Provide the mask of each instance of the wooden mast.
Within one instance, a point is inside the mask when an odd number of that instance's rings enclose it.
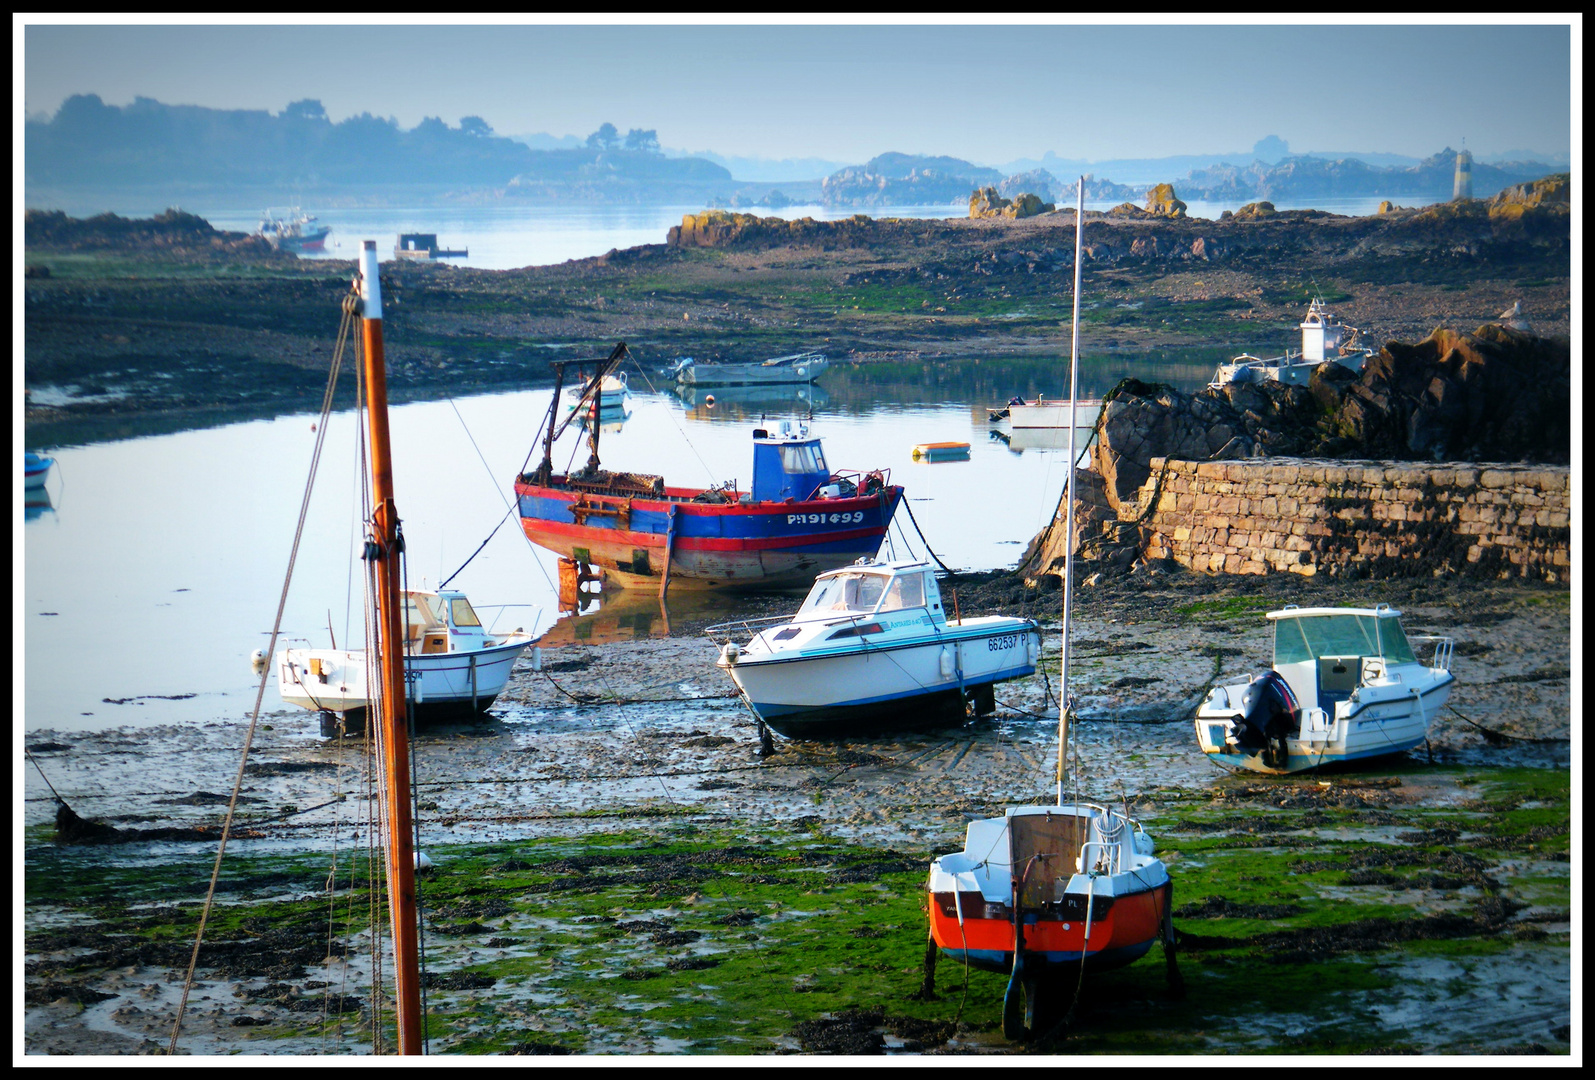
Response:
[[[418,928],[405,679],[401,617],[399,520],[395,504],[388,421],[379,266],[375,241],[364,241],[359,264],[367,406],[374,511],[368,556],[375,564],[378,642],[382,711],[380,719],[387,804],[386,868],[394,955],[399,1053],[411,1056],[422,1052],[418,950]]]
[[[1079,321],[1083,235],[1083,175],[1078,183],[1076,216],[1077,230],[1074,266],[1074,287],[1071,341],[1071,352],[1068,471],[1065,490],[1066,514],[1064,584],[1061,655],[1060,712],[1059,736],[1060,744],[1057,778],[1057,805],[1062,806],[1068,729],[1070,645],[1070,618],[1072,607],[1073,578],[1075,481],[1077,464],[1076,449],[1077,384],[1079,345]]]

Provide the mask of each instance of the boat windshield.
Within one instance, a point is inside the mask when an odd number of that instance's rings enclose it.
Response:
[[[455,597],[450,600],[450,612],[453,624],[458,627],[480,627],[481,624],[474,610],[467,599],[463,597]]]
[[[919,573],[901,574],[893,580],[880,605],[881,612],[925,606],[925,593],[923,575]]]
[[[807,615],[847,612],[867,613],[876,609],[889,579],[884,575],[872,573],[849,573],[823,578],[817,582],[795,616],[801,618]]]
[[[407,625],[419,627],[434,627],[443,624],[442,616],[434,606],[434,599],[420,594],[409,593],[404,596],[404,618]]]
[[[780,450],[783,471],[789,474],[801,474],[829,472],[819,442],[810,442],[790,445],[781,445]]]
[[[1274,664],[1279,665],[1313,660],[1327,656],[1383,656],[1391,663],[1412,662],[1416,659],[1396,618],[1346,614],[1338,615],[1306,616],[1277,620],[1275,630]]]

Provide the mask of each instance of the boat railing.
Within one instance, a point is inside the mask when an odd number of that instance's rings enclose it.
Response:
[[[1081,846],[1079,861],[1080,872],[1085,873],[1106,872],[1114,875],[1121,871],[1122,847],[1121,842],[1089,841]]]
[[[1430,635],[1419,635],[1408,639],[1415,643],[1432,643],[1436,646],[1430,665],[1432,670],[1450,672],[1454,648],[1454,639],[1448,636]]]
[[[792,622],[792,615],[778,615],[735,620],[711,625],[704,628],[703,633],[714,640],[729,639],[734,634],[739,632],[750,635],[764,629]]]

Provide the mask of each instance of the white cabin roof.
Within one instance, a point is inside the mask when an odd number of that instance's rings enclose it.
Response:
[[[913,570],[924,570],[930,568],[930,563],[923,561],[905,560],[881,562],[872,561],[866,562],[862,560],[845,566],[825,572],[817,576],[816,580],[851,573],[863,572],[884,575],[892,575]]]
[[[1326,607],[1304,608],[1291,607],[1266,613],[1266,618],[1272,620],[1337,615],[1347,615],[1369,617],[1398,617],[1403,613],[1382,604],[1372,608],[1358,608]]]

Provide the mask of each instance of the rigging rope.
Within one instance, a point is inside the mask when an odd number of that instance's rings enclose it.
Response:
[[[342,302],[342,318],[323,400],[298,520],[267,652],[268,664],[262,673],[232,792],[223,822],[217,853],[203,906],[167,1052],[174,1055],[193,982],[204,933],[213,905],[221,867],[230,833],[252,743],[257,730],[262,702],[271,671],[270,659],[274,654],[286,605],[289,585],[305,527],[315,476],[325,441],[326,429],[344,353],[356,313],[358,293],[352,289]]]

